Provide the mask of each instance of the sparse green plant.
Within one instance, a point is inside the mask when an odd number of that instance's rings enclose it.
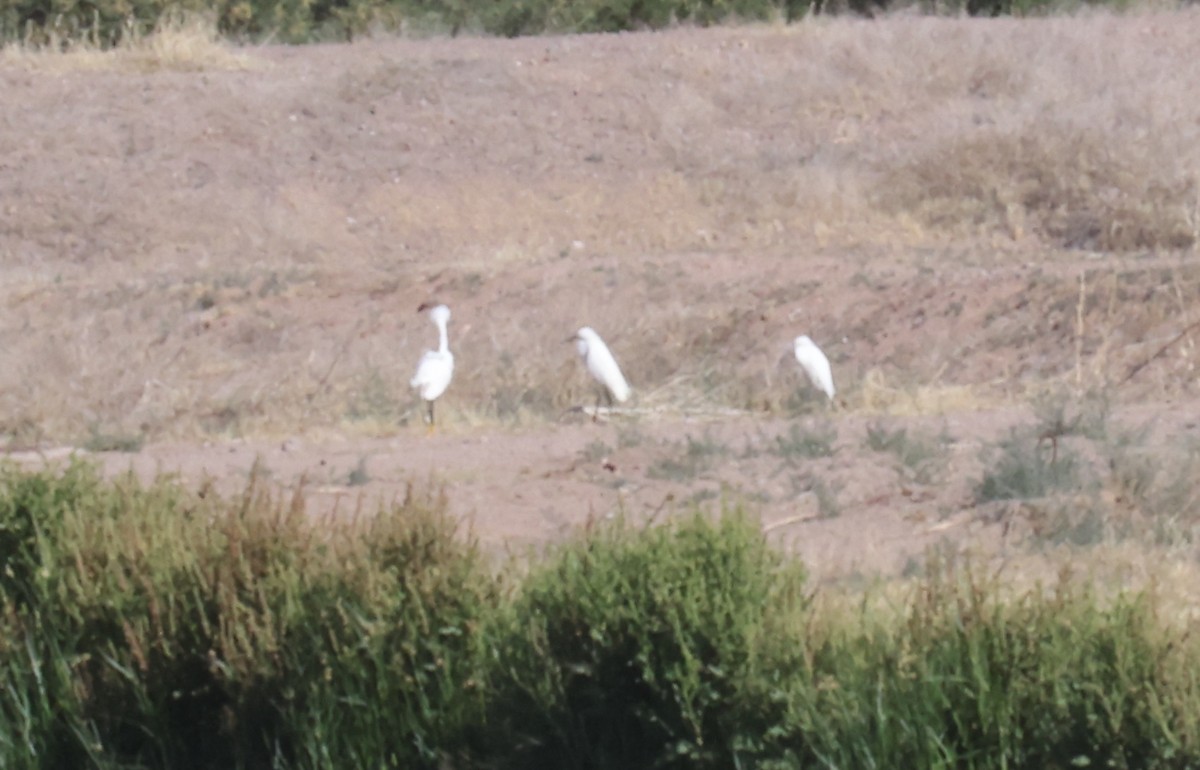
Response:
[[[1038,440],[1039,449],[1033,454],[1026,453],[1024,465],[1012,456],[1018,453],[1010,445],[1008,458],[1000,458],[1008,480],[1002,485],[997,474],[989,478],[993,486],[978,488],[981,495],[996,491],[1003,486],[1028,488],[1029,494],[1006,494],[1002,499],[1026,499],[1064,492],[1077,493],[1041,502],[1023,511],[1038,541],[1086,546],[1106,542],[1132,540],[1153,546],[1195,542],[1200,518],[1200,455],[1192,445],[1172,443],[1160,446],[1151,445],[1149,424],[1137,428],[1105,429],[1102,438],[1086,447],[1087,452],[1056,458],[1043,440]],[[1023,444],[1043,436],[1044,422],[1023,436]],[[1068,473],[1056,478],[1053,466],[1066,460]]]
[[[1111,539],[1122,539],[1124,535],[1120,530],[1120,523],[1113,520],[1110,511],[1097,496],[1083,496],[1078,498],[1055,501],[1048,504],[1047,509],[1040,512],[1040,519],[1034,529],[1034,541],[1055,545],[1066,544],[1078,547],[1094,546]]]
[[[393,422],[399,419],[402,407],[398,397],[398,386],[394,381],[390,381],[378,368],[370,367],[360,376],[358,384],[351,393],[346,410],[346,416],[353,421],[375,420],[381,422]]]
[[[645,433],[635,424],[623,425],[618,427],[617,436],[617,444],[618,448],[623,449],[635,448],[643,445],[647,440]]]
[[[821,518],[834,518],[841,514],[841,506],[837,498],[837,490],[821,478],[813,477],[810,483],[810,488],[818,503],[818,508]]]
[[[685,439],[682,456],[661,458],[647,468],[648,478],[678,481],[689,481],[711,468],[716,459],[730,454],[728,446],[718,441],[706,432],[703,437],[696,439],[689,435]]]
[[[462,277],[461,281],[464,292],[469,296],[475,296],[483,286],[485,281],[483,275],[478,272],[469,272]]]
[[[770,450],[773,454],[790,461],[800,458],[807,459],[829,457],[834,454],[838,433],[836,426],[829,422],[823,421],[809,425],[798,422],[791,422],[785,435],[777,436]]]
[[[613,452],[613,448],[603,441],[599,439],[594,439],[581,450],[581,458],[586,462],[596,462],[610,456]]]
[[[1171,545],[1196,541],[1200,524],[1200,449],[1193,442],[1173,442],[1165,447],[1151,448],[1146,446],[1148,426],[1122,433],[1112,438],[1105,446],[1109,472],[1108,479],[1114,503],[1126,511],[1127,523],[1120,537],[1140,536],[1157,545]]]
[[[496,417],[506,421],[517,422],[529,415],[545,416],[558,413],[560,405],[559,394],[547,383],[532,378],[523,360],[509,351],[501,351],[496,360],[496,367],[490,380],[488,400],[489,411]]]
[[[761,455],[763,451],[761,446],[764,440],[763,436],[760,434],[757,443],[747,439],[743,446],[742,450],[738,454],[738,459],[745,460],[753,459]]]
[[[212,408],[198,416],[198,422],[205,431],[211,434],[222,435],[235,435],[241,431],[243,421],[249,412],[254,406],[238,395],[227,399],[221,404],[214,404]]]
[[[363,455],[358,461],[354,468],[349,472],[346,482],[348,486],[363,486],[370,482],[371,477],[367,467],[367,458]]]
[[[83,449],[92,452],[115,452],[136,453],[144,447],[145,437],[141,434],[107,431],[94,424],[89,429],[89,436],[83,443]]]
[[[798,379],[794,387],[790,389],[782,400],[781,407],[786,414],[794,417],[827,414],[829,407],[829,400],[825,395],[806,381],[802,382]],[[796,377],[804,377],[802,373]]]
[[[834,518],[841,514],[841,506],[837,496],[841,485],[834,485],[827,482],[822,478],[812,473],[806,472],[789,477],[792,496],[797,497],[811,494],[817,505],[817,510],[820,518]]]
[[[195,305],[196,309],[202,311],[212,309],[217,303],[217,295],[211,290],[206,290],[197,297]]]
[[[1103,440],[1108,433],[1111,408],[1109,393],[1102,391],[1092,391],[1082,395],[1064,390],[1047,392],[1034,400],[1034,413],[1037,420],[1037,432],[1040,439],[1044,441],[1072,436],[1082,436],[1096,441]]]
[[[907,427],[889,428],[884,422],[878,421],[867,425],[866,445],[874,451],[888,453],[894,456],[902,473],[910,480],[922,484],[930,484],[945,454],[946,439],[944,435],[934,436],[919,434],[910,434]]]
[[[271,271],[260,278],[256,294],[260,298],[278,296],[284,293],[289,285],[301,279],[303,274],[294,269],[285,272]]]
[[[1056,493],[1082,491],[1086,468],[1079,456],[1068,447],[1052,449],[1043,444],[1040,433],[1027,429],[1023,430],[1012,429],[1007,437],[985,451],[984,461],[987,468],[976,486],[976,499],[980,502],[1004,500],[1041,498]]]
[[[886,284],[873,278],[866,273],[860,270],[851,276],[849,283],[851,287],[863,286],[873,291],[882,291],[887,288]]]

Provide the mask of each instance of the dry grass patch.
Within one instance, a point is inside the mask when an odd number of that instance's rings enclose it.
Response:
[[[1031,232],[1060,247],[1098,251],[1123,251],[1190,248],[1196,241],[1195,205],[1200,198],[1195,170],[1180,169],[1166,151],[1152,144],[1132,145],[1110,132],[1059,125],[1037,125],[1015,134],[995,132],[982,136],[966,136],[917,157],[884,176],[881,195],[884,205],[895,211],[910,211],[930,226],[955,232],[999,231],[1017,238]]]
[[[897,20],[878,33],[887,43],[858,50],[846,63],[878,86],[864,92],[861,126],[878,128],[861,144],[866,160],[880,174],[874,182],[862,176],[877,205],[902,220],[910,219],[932,239],[982,233],[1021,240],[1032,237],[1056,247],[1109,251],[1186,248],[1196,243],[1200,164],[1196,152],[1198,135],[1196,101],[1184,96],[1199,73],[1193,59],[1174,59],[1187,45],[1178,33],[1197,19],[1193,10],[1176,14],[1088,15],[1065,19],[972,21]],[[899,73],[884,64],[896,60],[909,62]]]
[[[261,62],[245,54],[234,51],[232,46],[221,38],[214,20],[208,16],[188,13],[169,13],[160,20],[149,35],[141,35],[134,26],[128,27],[117,45],[111,48],[103,48],[96,39],[67,37],[61,38],[52,33],[44,43],[12,43],[0,50],[0,64],[39,72],[112,71],[130,73],[144,73],[162,71],[192,72],[214,70],[243,70],[261,66]]]
[[[481,420],[546,420],[595,397],[564,336],[586,322],[610,342],[643,407],[663,413],[730,410],[785,413],[809,408],[786,340],[808,332],[826,349],[849,407],[903,415],[985,407],[997,392],[1073,372],[1106,377],[1184,326],[1196,285],[1184,272],[1167,295],[1150,273],[1129,284],[1088,273],[1082,333],[1076,332],[1077,272],[1063,268],[1025,290],[1014,264],[1078,259],[1061,245],[1118,250],[1173,247],[1195,242],[1199,65],[1190,48],[1200,15],[1192,13],[1038,21],[893,18],[869,24],[837,20],[780,28],[680,29],[661,34],[534,40],[396,40],[259,52],[274,66],[244,72],[158,77],[156,71],[250,66],[201,22],[181,22],[115,50],[7,48],[3,85],[14,93],[0,144],[13,172],[0,175],[0,253],[13,321],[0,330],[9,375],[0,377],[5,432],[70,440],[95,423],[110,430],[156,437],[384,426],[400,419],[411,403],[406,383],[431,331],[410,309],[432,294],[455,308],[450,342],[460,361],[445,407]],[[1178,390],[1188,379],[1163,356],[1134,381]],[[906,281],[893,268],[915,263],[929,272]],[[79,72],[66,78],[29,76],[21,69]],[[268,271],[298,285],[273,294]],[[846,280],[857,270],[872,276],[878,290]],[[862,382],[869,365],[887,378]]]
[[[851,408],[873,413],[898,416],[940,415],[958,412],[966,412],[990,409],[1005,401],[987,385],[937,383],[903,385],[891,382],[882,370],[875,368],[868,371],[850,403]]]

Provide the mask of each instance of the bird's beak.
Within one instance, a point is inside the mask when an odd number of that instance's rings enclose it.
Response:
[[[563,340],[566,342],[570,343],[575,341],[578,339],[578,335],[573,335]]]

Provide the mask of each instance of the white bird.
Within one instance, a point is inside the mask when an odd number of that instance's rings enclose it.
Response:
[[[596,407],[593,417],[593,423],[597,418],[601,397],[606,397],[610,408],[614,399],[618,402],[625,402],[630,397],[630,388],[610,350],[599,335],[590,327],[582,327],[567,341],[573,341],[579,354],[591,375],[602,385],[602,392],[597,396]]]
[[[801,335],[794,339],[794,355],[814,387],[826,394],[831,401],[835,395],[835,389],[829,360],[816,344],[806,335]]]
[[[412,388],[418,389],[420,397],[426,401],[428,406],[428,420],[431,432],[434,425],[434,401],[444,393],[453,378],[454,358],[448,347],[447,324],[451,316],[450,309],[443,304],[422,303],[418,308],[418,313],[430,309],[429,317],[438,328],[439,336],[439,349],[426,351],[421,358],[416,372],[410,384]]]

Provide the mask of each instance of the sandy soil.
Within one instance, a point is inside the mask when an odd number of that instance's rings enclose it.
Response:
[[[265,47],[151,72],[57,65],[18,56],[0,69],[0,351],[0,426],[11,458],[33,465],[88,445],[107,469],[215,478],[234,491],[256,463],[279,485],[306,484],[314,512],[343,512],[402,494],[408,484],[445,489],[451,508],[490,549],[519,551],[561,538],[591,519],[623,513],[640,521],[702,506],[741,505],[759,515],[770,535],[828,577],[903,574],[933,548],[972,549],[1001,560],[1033,557],[1029,506],[975,503],[988,452],[1013,427],[1036,425],[1038,400],[1057,393],[1071,411],[1087,393],[1106,392],[1115,423],[1153,426],[1151,445],[1176,454],[1200,426],[1192,336],[1184,335],[1200,286],[1196,247],[1107,249],[1056,240],[1057,230],[1021,217],[949,221],[890,198],[880,180],[986,124],[1024,132],[1104,111],[1113,146],[1132,147],[1122,133],[1170,125],[1179,148],[1167,172],[1148,154],[1129,157],[1153,184],[1195,194],[1200,113],[1190,103],[1200,12],[1039,22],[903,19],[536,40],[395,40],[299,48]],[[591,401],[591,389],[564,338],[583,323],[601,330],[624,365],[637,395],[633,407],[594,423],[571,408]],[[440,431],[428,437],[406,379],[435,334],[416,306],[433,297],[452,305],[456,379],[439,405]],[[787,356],[797,333],[810,333],[831,357],[840,393],[832,407],[814,397]],[[938,451],[918,472],[867,441],[880,426],[932,441]],[[1112,64],[1085,57],[1099,38],[1124,53]],[[831,451],[812,458],[798,444],[827,436]],[[142,446],[133,453],[93,451],[126,438]],[[1148,97],[1174,106],[1140,110]]]

